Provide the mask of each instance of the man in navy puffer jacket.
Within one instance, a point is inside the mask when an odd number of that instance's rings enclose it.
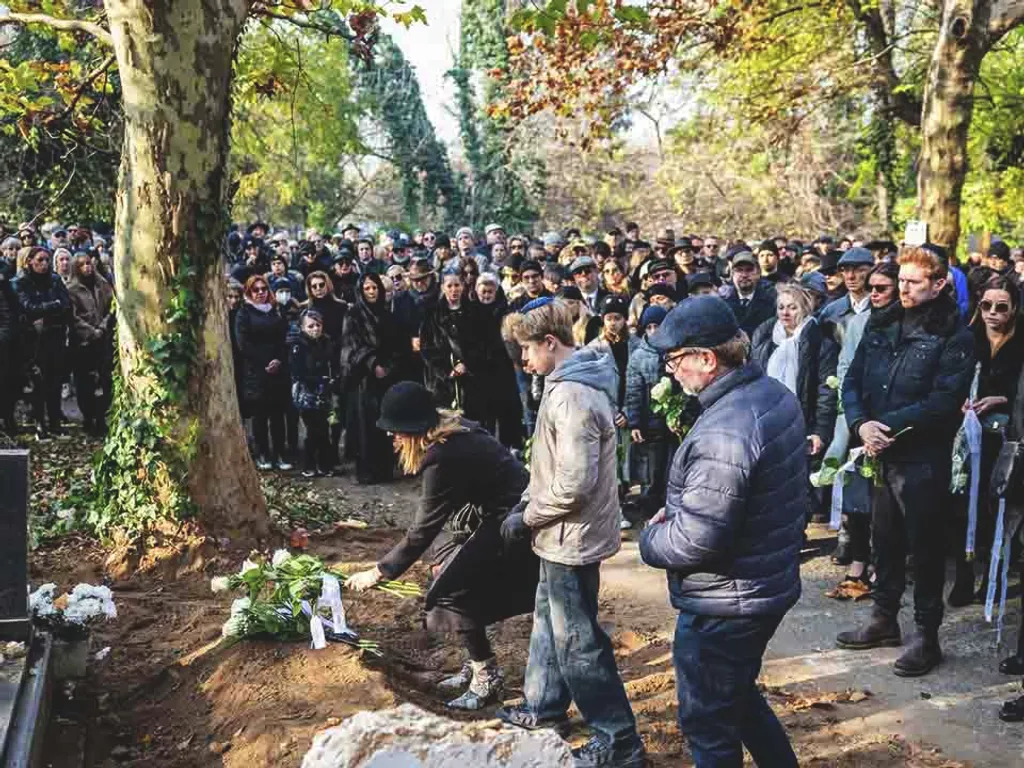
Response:
[[[679,721],[698,768],[740,768],[745,744],[759,767],[794,768],[798,764],[783,728],[755,685],[766,646],[784,615],[800,598],[799,556],[807,506],[807,448],[800,402],[784,385],[766,376],[757,364],[747,361],[747,343],[728,304],[716,296],[693,297],[671,311],[650,343],[665,353],[666,368],[687,391],[698,395],[702,413],[674,456],[669,476],[666,507],[641,534],[640,551],[646,564],[667,570],[671,601],[679,613],[673,648],[679,706]]]

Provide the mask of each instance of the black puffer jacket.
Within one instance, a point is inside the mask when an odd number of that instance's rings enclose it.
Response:
[[[315,339],[301,333],[290,345],[290,370],[292,381],[292,402],[298,410],[310,410],[325,411],[330,409],[333,380],[337,373],[331,339],[323,335]]]
[[[802,331],[798,345],[799,360],[796,393],[801,405],[808,435],[818,435],[827,444],[834,430],[838,404],[838,392],[826,383],[829,377],[835,376],[838,364],[839,346],[833,339],[831,324],[822,325],[812,318]],[[768,362],[778,345],[773,341],[773,332],[776,321],[773,317],[762,324],[755,332],[752,340],[751,359],[759,363],[763,369],[767,371]]]
[[[883,458],[892,461],[949,462],[953,439],[962,419],[961,408],[969,392],[975,364],[974,339],[971,330],[961,323],[954,299],[944,295],[906,312],[897,302],[890,310],[872,314],[842,386],[844,411],[852,433],[856,435],[865,421],[877,420],[888,426],[892,435],[913,427],[884,452]]]
[[[288,349],[286,343],[288,323],[275,305],[267,312],[263,312],[246,301],[240,307],[236,316],[236,335],[243,363],[242,386],[242,398],[246,403],[286,407],[289,398],[290,380],[288,370]],[[282,363],[275,373],[268,373],[265,368],[274,359]]]
[[[665,522],[643,529],[639,548],[646,564],[667,570],[672,606],[695,614],[726,617],[784,614],[800,597],[799,557],[808,503],[805,428],[798,400],[783,384],[766,376],[757,363],[748,363],[717,380],[698,396],[703,411],[675,454],[669,474]]]
[[[25,350],[30,354],[51,358],[50,363],[58,359],[65,349],[68,327],[71,320],[71,306],[68,291],[61,277],[52,271],[45,274],[38,274],[28,270],[19,275],[14,282],[20,320],[19,327],[25,335]],[[42,330],[38,331],[34,324],[42,320]]]

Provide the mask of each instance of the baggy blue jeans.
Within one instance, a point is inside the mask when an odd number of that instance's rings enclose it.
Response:
[[[564,716],[570,704],[574,701],[588,726],[609,745],[627,746],[638,739],[635,719],[616,665],[611,641],[597,621],[600,563],[583,566],[566,566],[540,559],[540,573],[524,688],[527,706],[540,719],[551,719]]]
[[[676,670],[679,726],[688,743],[696,768],[742,768],[744,745],[760,768],[797,768],[798,764],[784,729],[756,685],[766,647],[781,621],[782,616],[729,617],[725,618],[697,615],[680,611],[673,646],[673,661]]]

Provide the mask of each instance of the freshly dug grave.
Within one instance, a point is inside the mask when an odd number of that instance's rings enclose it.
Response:
[[[221,625],[227,620],[231,597],[210,592],[209,577],[237,571],[238,559],[216,558],[206,561],[204,572],[178,575],[156,571],[113,584],[120,616],[94,633],[93,652],[108,646],[112,652],[102,661],[94,661],[88,678],[67,690],[68,697],[58,702],[47,762],[57,768],[65,767],[71,741],[84,742],[87,766],[212,767],[297,766],[317,731],[361,710],[409,702],[448,715],[432,684],[461,665],[460,652],[423,629],[420,600],[402,600],[384,593],[344,594],[349,624],[382,646],[386,657],[380,661],[341,644],[312,652],[305,643],[243,641],[231,644],[221,640]],[[869,715],[877,707],[865,692],[821,692],[810,688],[767,691],[793,740],[802,766],[934,768],[959,765],[886,733],[854,741],[838,732],[842,720]],[[669,644],[657,636],[623,626],[631,608],[602,600],[602,615],[618,623],[614,636],[618,660],[655,768],[692,764],[675,722],[676,705]],[[92,542],[69,536],[33,554],[33,582],[54,581],[67,588],[80,581],[100,582],[105,552]],[[402,535],[394,529],[341,530],[313,538],[309,551],[330,563],[345,563],[354,568],[371,563]],[[495,647],[508,676],[507,698],[520,696],[531,618],[521,617],[495,628]],[[418,568],[404,578],[425,584],[425,570]],[[585,737],[583,728],[576,728],[574,741]],[[492,718],[493,710],[477,714],[478,719]]]

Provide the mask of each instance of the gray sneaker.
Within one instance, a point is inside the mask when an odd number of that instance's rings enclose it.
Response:
[[[498,700],[503,689],[504,677],[494,658],[481,662],[470,662],[472,675],[467,691],[457,698],[447,703],[448,708],[457,710],[470,711],[478,710]]]
[[[594,736],[584,745],[572,751],[574,768],[644,768],[646,761],[646,754],[642,741],[637,737],[632,741],[621,745],[613,746],[604,741],[601,737]]]
[[[553,729],[560,733],[568,730],[569,722],[568,714],[563,714],[559,716],[550,718],[539,718],[525,702],[519,704],[500,708],[495,712],[495,716],[506,724],[531,731],[545,729]]]
[[[437,684],[437,688],[443,693],[452,693],[465,690],[472,678],[472,670],[471,663],[467,660],[462,666],[459,672],[442,680]]]

